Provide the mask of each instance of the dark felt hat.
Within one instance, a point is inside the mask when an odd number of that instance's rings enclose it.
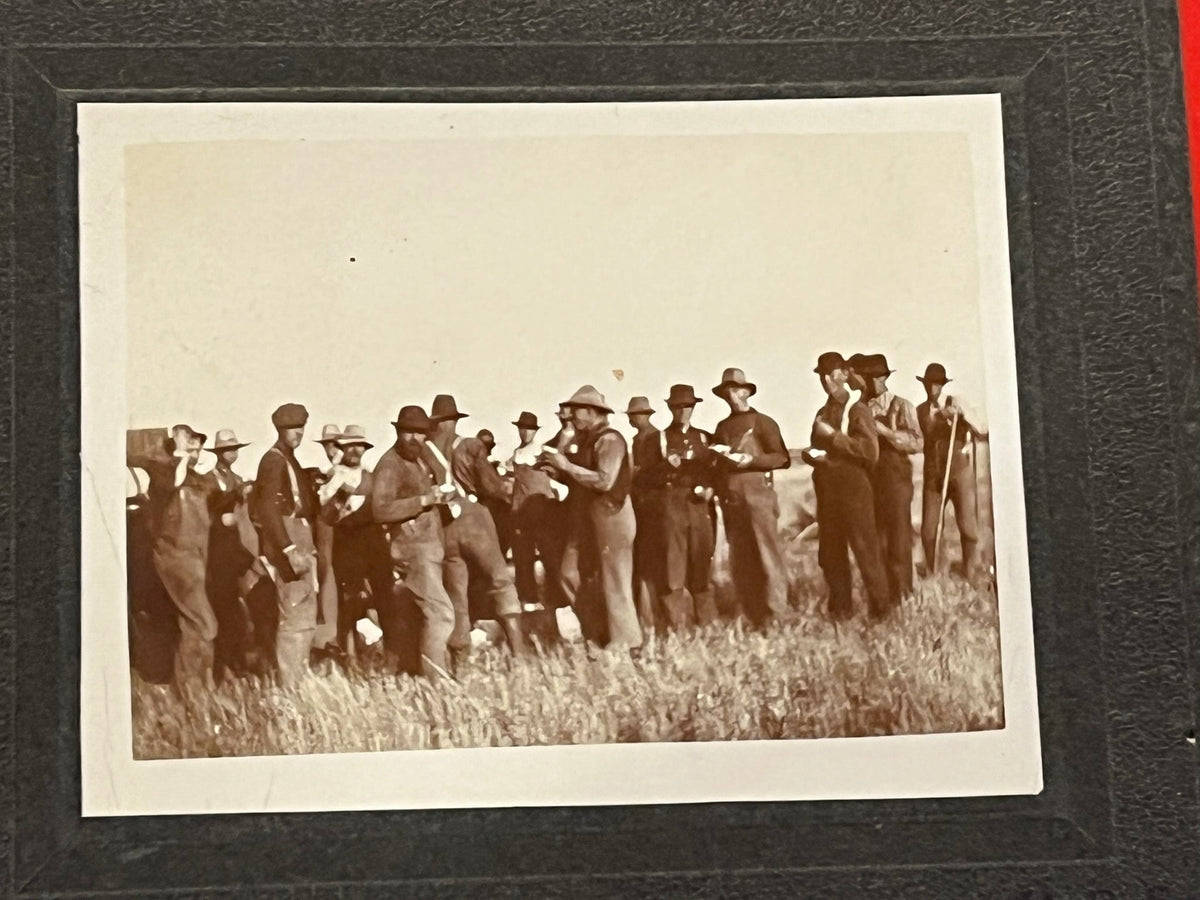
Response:
[[[427,432],[434,423],[419,405],[408,405],[401,408],[397,418],[393,423],[398,431],[413,432]]]
[[[865,356],[860,364],[856,365],[851,361],[852,367],[861,375],[872,378],[890,375],[895,371],[890,368],[884,354],[870,354]]]
[[[193,438],[198,440],[202,444],[207,441],[207,435],[197,431],[187,424],[181,423],[174,426],[171,430],[172,437],[177,432],[181,430],[188,432]]]
[[[625,413],[630,416],[634,415],[643,414],[649,415],[653,414],[654,410],[646,396],[634,396],[630,400]]]
[[[308,412],[304,406],[294,403],[285,403],[276,409],[271,418],[273,426],[277,429],[284,429],[304,427],[308,420]]]
[[[917,376],[917,380],[925,384],[933,383],[936,384],[944,384],[953,380],[948,378],[944,366],[939,363],[930,363],[926,368],[924,376]]]
[[[669,408],[692,406],[704,401],[695,395],[693,386],[684,384],[676,384],[671,386],[669,396],[666,401]]]
[[[842,354],[834,351],[830,351],[819,354],[817,364],[813,371],[820,375],[826,375],[837,369],[844,369],[849,368],[849,364]]]
[[[430,418],[434,423],[446,420],[467,418],[467,414],[460,412],[457,407],[455,399],[451,394],[438,394],[434,399],[431,407]]]
[[[536,415],[528,411],[523,411],[516,420],[511,423],[520,429],[532,429],[536,430],[540,427]]]
[[[744,373],[740,368],[731,367],[725,369],[723,373],[721,383],[713,388],[713,393],[721,397],[727,389],[733,387],[747,387],[752,395],[757,392],[757,385],[747,379]]]

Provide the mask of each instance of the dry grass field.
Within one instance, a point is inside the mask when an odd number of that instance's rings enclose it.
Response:
[[[497,647],[482,647],[456,682],[435,684],[365,668],[347,671],[329,665],[290,690],[248,679],[228,681],[191,704],[181,703],[167,688],[134,678],[133,709],[135,758],[259,755],[486,746],[813,738],[970,731],[1004,727],[996,596],[992,585],[973,586],[952,573],[918,581],[917,596],[889,620],[872,626],[862,614],[836,628],[823,613],[823,583],[816,561],[816,542],[785,532],[796,621],[755,633],[733,618],[700,631],[657,637],[637,662],[621,656],[590,660],[582,644],[543,645],[535,656],[515,659]],[[778,485],[785,506],[804,486],[799,474]],[[957,546],[957,532],[950,524],[946,547]],[[990,497],[983,491],[980,510],[990,509]],[[728,597],[728,585],[718,578],[718,593]]]

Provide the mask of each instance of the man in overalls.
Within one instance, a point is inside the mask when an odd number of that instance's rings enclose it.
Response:
[[[562,565],[563,590],[578,617],[585,637],[596,644],[617,651],[637,652],[643,639],[633,595],[633,548],[636,526],[630,494],[632,471],[625,438],[609,425],[608,417],[613,411],[596,388],[585,384],[565,403],[572,415],[574,453],[547,448],[546,457],[550,465],[571,484],[568,499],[571,526]]]
[[[742,369],[728,368],[713,392],[729,405],[730,413],[715,429],[711,449],[717,453],[717,482],[729,547],[731,578],[741,608],[754,625],[761,626],[775,619],[788,617],[788,578],[782,555],[777,527],[779,507],[773,484],[772,471],[790,467],[791,459],[775,420],[750,407],[749,399],[756,391],[756,385],[748,381]]]
[[[631,447],[632,475],[631,497],[636,523],[633,564],[634,598],[643,630],[653,630],[658,623],[658,598],[662,589],[664,556],[662,513],[662,489],[658,471],[661,460],[661,432],[650,423],[653,410],[647,396],[631,397],[626,413],[635,431]]]
[[[912,455],[922,451],[924,442],[915,407],[910,401],[889,391],[887,387],[888,376],[893,373],[883,354],[872,354],[865,357],[857,371],[864,378],[863,397],[874,419],[879,448],[879,457],[871,473],[877,528],[892,601],[897,602],[913,594],[913,541],[912,503],[914,489]]]
[[[828,606],[830,617],[836,622],[850,618],[854,614],[849,553],[852,549],[866,590],[869,616],[876,619],[886,615],[893,605],[879,547],[871,473],[880,453],[872,412],[860,399],[860,381],[851,382],[852,368],[839,352],[821,353],[815,370],[828,397],[814,419],[810,447],[803,456],[814,467],[813,480],[816,494],[819,548],[818,558],[829,589]]]
[[[663,609],[671,626],[706,625],[716,621],[718,614],[712,591],[711,572],[716,527],[712,485],[714,456],[710,451],[711,435],[690,425],[695,405],[701,402],[691,385],[672,385],[667,403],[673,420],[662,433],[660,455],[664,461],[660,467],[663,496],[661,525],[664,549]]]
[[[313,531],[318,505],[312,484],[295,457],[295,450],[301,443],[308,417],[307,410],[299,404],[286,403],[272,413],[272,422],[277,432],[277,440],[261,459],[253,492],[255,521],[260,537],[260,553],[276,586],[279,614],[275,646],[276,663],[283,683],[293,683],[308,670],[310,650],[317,619],[317,562]]]
[[[470,633],[475,617],[471,615],[469,589],[472,575],[478,578],[487,601],[486,615],[499,621],[512,651],[517,654],[526,648],[520,621],[521,607],[513,579],[501,550],[494,522],[481,497],[511,499],[511,486],[500,477],[488,460],[486,449],[478,439],[457,435],[457,421],[467,415],[458,411],[454,397],[445,394],[436,396],[431,407],[432,436],[425,446],[426,460],[440,482],[458,488],[458,501],[450,506],[451,516],[444,524],[445,556],[442,578],[455,608],[455,627],[449,643],[452,660],[457,667],[468,658],[471,650]]]

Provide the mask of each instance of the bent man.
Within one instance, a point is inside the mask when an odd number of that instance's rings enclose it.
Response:
[[[426,436],[433,424],[420,406],[411,405],[403,407],[394,423],[397,441],[380,459],[375,468],[370,500],[374,520],[383,526],[388,541],[397,611],[407,627],[393,631],[402,642],[394,641],[388,652],[398,656],[402,671],[434,678],[448,675],[447,643],[455,626],[454,606],[443,584],[444,539],[442,531],[443,513],[454,487],[439,486],[425,458]]]
[[[568,497],[570,524],[568,542],[562,565],[563,591],[578,615],[584,636],[598,645],[633,651],[641,646],[643,640],[633,596],[633,548],[636,526],[630,495],[632,472],[625,439],[609,425],[608,416],[613,412],[597,389],[585,384],[565,403],[572,415],[575,463],[564,452],[547,448],[547,460],[553,468],[564,475],[571,485]]]
[[[779,506],[773,483],[772,471],[790,467],[791,459],[776,422],[750,406],[749,399],[758,390],[741,369],[728,368],[713,392],[728,404],[731,413],[715,428],[711,449],[717,452],[717,481],[728,542],[732,583],[741,609],[755,625],[764,625],[774,618],[787,617],[788,581],[778,535]]]
[[[278,438],[260,462],[254,490],[254,515],[260,538],[260,553],[276,586],[279,613],[275,644],[276,661],[281,679],[286,683],[293,682],[308,669],[309,655],[317,620],[317,558],[312,524],[317,514],[317,499],[311,481],[296,459],[295,452],[302,440],[308,417],[307,410],[299,404],[286,403],[271,415]]]
[[[455,628],[450,640],[452,659],[457,666],[468,657],[471,649],[470,636],[473,620],[470,609],[469,582],[473,574],[479,578],[490,607],[487,612],[500,622],[511,649],[518,653],[525,648],[520,623],[521,607],[513,580],[501,550],[494,522],[480,498],[511,500],[511,487],[498,474],[488,460],[486,447],[477,439],[457,435],[457,421],[467,415],[458,411],[455,399],[449,395],[437,395],[431,409],[432,432],[425,448],[429,455],[426,460],[440,482],[457,488],[458,500],[454,507],[457,512],[443,527],[445,545],[444,582],[455,608]]]

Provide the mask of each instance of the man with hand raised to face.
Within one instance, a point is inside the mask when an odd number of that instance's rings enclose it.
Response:
[[[828,398],[817,414],[812,429],[812,446],[803,457],[814,466],[813,482],[816,494],[819,549],[818,558],[829,589],[828,608],[834,622],[847,619],[853,616],[852,586],[849,552],[852,548],[866,591],[871,618],[883,617],[893,605],[881,556],[870,476],[880,452],[871,409],[862,401],[862,382],[839,352],[821,353],[815,369]]]
[[[728,368],[713,392],[730,406],[730,414],[717,425],[710,448],[716,455],[716,475],[729,549],[731,578],[741,610],[755,625],[762,626],[774,619],[788,619],[788,578],[781,551],[778,530],[779,505],[773,484],[772,471],[790,467],[791,459],[776,421],[750,406],[750,398],[758,390],[739,368]]]

